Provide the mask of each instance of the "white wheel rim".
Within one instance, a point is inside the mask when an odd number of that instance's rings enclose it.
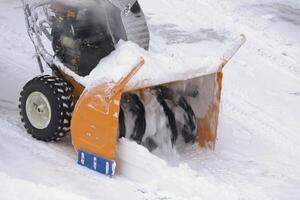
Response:
[[[50,122],[51,118],[51,109],[50,104],[48,100],[45,95],[40,92],[32,92],[28,97],[26,101],[26,111],[27,117],[31,124],[33,126],[38,129],[43,129],[47,128]]]

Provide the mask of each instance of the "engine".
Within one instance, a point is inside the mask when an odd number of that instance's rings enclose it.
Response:
[[[56,3],[51,6],[55,15],[52,21],[52,30],[51,35],[53,39],[52,42],[52,46],[56,56],[67,66],[72,70],[82,76],[88,75],[92,69],[94,69],[101,59],[111,53],[114,49],[114,43],[105,19],[106,19],[105,13],[102,13],[97,9],[67,6],[60,3]]]

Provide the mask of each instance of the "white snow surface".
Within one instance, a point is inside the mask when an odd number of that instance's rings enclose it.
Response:
[[[128,83],[126,87],[133,88],[154,85],[158,85],[164,83],[173,82],[177,80],[185,80],[217,72],[221,63],[222,54],[217,57],[210,56],[198,57],[193,57],[188,55],[184,55],[184,50],[181,54],[177,51],[170,51],[157,52],[147,51],[132,42],[128,42],[120,41],[116,46],[116,50],[106,57],[107,58],[102,59],[96,68],[86,77],[80,77],[80,82],[84,84],[88,88],[98,85],[102,83],[113,82],[115,83],[127,74],[143,59],[145,64],[141,68]]]
[[[20,90],[27,81],[40,73],[34,57],[34,49],[26,33],[21,2],[17,0],[0,0],[0,7],[0,138],[0,200],[71,199],[171,199],[279,199],[296,200],[300,198],[300,105],[300,2],[292,0],[268,0],[264,1],[226,0],[173,0],[172,2],[164,0],[140,0],[148,20],[152,40],[150,46],[151,52],[162,52],[166,49],[182,49],[186,55],[199,55],[203,52],[211,52],[215,49],[206,49],[205,40],[212,40],[219,48],[240,33],[247,35],[247,43],[225,68],[220,118],[217,143],[215,151],[211,151],[192,146],[180,152],[171,159],[165,160],[151,154],[143,147],[124,139],[120,141],[118,147],[117,174],[112,178],[101,175],[76,164],[76,156],[69,137],[58,143],[45,143],[33,140],[21,125],[17,107]],[[200,51],[197,45],[205,47]],[[189,64],[189,59],[181,61]]]

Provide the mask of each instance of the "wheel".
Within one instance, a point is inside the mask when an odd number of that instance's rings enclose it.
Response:
[[[30,81],[24,86],[19,99],[20,103],[19,107],[20,109],[21,120],[23,123],[25,128],[30,135],[35,138],[46,142],[55,141],[59,141],[63,137],[70,131],[70,127],[71,115],[74,106],[72,92],[72,88],[67,82],[60,78],[47,75],[43,75],[35,78]]]

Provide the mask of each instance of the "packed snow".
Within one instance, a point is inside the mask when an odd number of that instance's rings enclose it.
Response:
[[[171,2],[164,0],[139,0],[147,17],[151,35],[150,50],[154,52],[174,51],[183,53],[178,63],[193,64],[183,55],[205,57],[207,52],[218,52],[226,46],[240,33],[244,33],[248,40],[246,44],[225,68],[218,139],[215,151],[201,149],[195,145],[187,148],[170,159],[162,159],[148,152],[145,148],[125,139],[120,140],[118,145],[117,174],[112,178],[101,175],[76,164],[76,156],[69,136],[58,143],[44,143],[35,140],[28,135],[20,122],[18,107],[19,92],[26,82],[40,73],[34,54],[34,49],[26,33],[22,5],[19,0],[0,0],[0,7],[0,137],[0,199],[8,200],[63,199],[153,199],[280,199],[296,200],[300,198],[300,105],[300,2],[292,0],[268,0],[264,1],[226,0],[175,0]],[[208,46],[210,40],[217,45],[212,47]],[[174,55],[174,63],[179,56]]]
[[[198,55],[192,55],[191,52],[177,46],[174,48],[168,46],[162,51],[154,51],[151,49],[147,51],[132,42],[125,42],[121,40],[116,46],[116,50],[102,60],[88,76],[84,77],[77,77],[78,81],[88,88],[95,86],[102,83],[112,82],[116,82],[126,75],[143,59],[144,63],[142,67],[129,82],[126,87],[129,88],[143,88],[147,86],[158,85],[171,82],[190,79],[215,73],[219,70],[223,63],[231,59],[233,56],[245,42],[245,37],[242,35],[224,45],[221,49],[219,46],[218,51],[204,51],[207,53],[200,56]],[[199,45],[193,50],[201,51],[204,46]],[[205,44],[209,47],[216,46],[215,42]]]
[[[184,80],[217,72],[221,62],[221,55],[218,57],[204,57],[203,59],[190,57],[187,63],[184,59],[188,56],[175,55],[174,52],[170,53],[162,52],[155,52],[147,51],[132,42],[128,42],[120,41],[117,45],[115,51],[105,58],[101,60],[98,66],[86,77],[80,77],[80,82],[89,88],[102,83],[113,82],[118,82],[122,77],[126,75],[143,59],[145,64],[141,68],[127,84],[127,87],[132,88],[153,85],[158,85],[164,83],[171,82],[175,80]]]

